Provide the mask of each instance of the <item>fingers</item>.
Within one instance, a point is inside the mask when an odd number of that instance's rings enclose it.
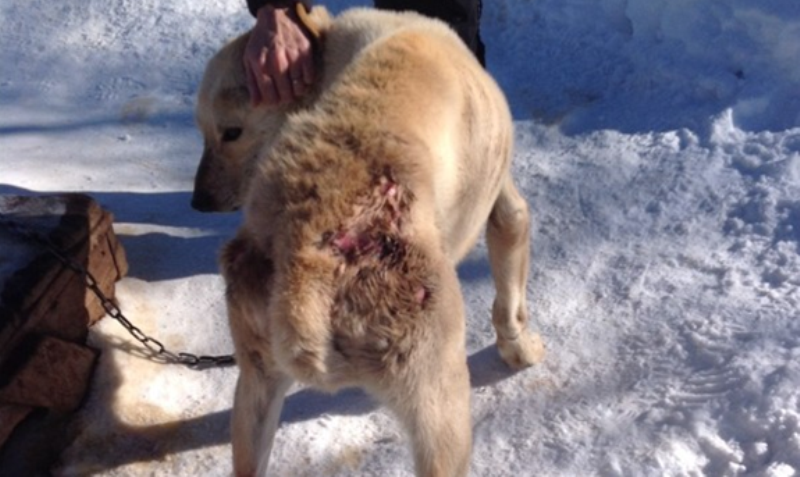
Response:
[[[263,103],[268,106],[274,106],[286,104],[295,101],[306,94],[313,81],[313,64],[310,68],[303,60],[289,59],[297,54],[279,50],[264,52],[266,58],[261,65],[253,67],[252,63],[245,63],[247,87],[250,94],[251,103],[255,106]]]
[[[245,74],[247,86],[252,106],[257,106],[263,103],[270,105],[276,104],[277,97],[271,77],[262,74],[262,67],[263,61],[260,59],[245,58]]]
[[[294,98],[298,99],[305,95],[308,88],[302,79],[300,80],[296,79],[292,79],[291,82],[292,93]]]
[[[310,49],[306,51],[300,51],[293,49],[276,48],[268,51],[261,72],[248,76],[248,81],[254,81],[263,102],[268,105],[282,105],[295,101],[307,93],[314,80],[313,60]]]
[[[245,78],[252,106],[257,106],[260,104],[272,105],[276,104],[278,96],[277,96],[273,82],[265,67],[270,50],[266,48],[267,40],[262,36],[258,34],[261,32],[255,29],[246,46],[243,58],[243,62],[245,70]]]
[[[263,98],[260,92],[258,83],[254,74],[248,63],[245,63],[245,72],[247,87],[249,94],[252,106],[256,106],[262,102]]]
[[[270,106],[283,105],[295,101],[307,93],[315,78],[313,55],[311,43],[295,19],[286,16],[286,12],[268,6],[260,10],[257,22],[245,51],[246,82],[253,105],[263,104]]]
[[[305,85],[310,86],[314,83],[315,79],[314,62],[313,53],[310,45],[309,48],[302,54],[300,59],[297,62],[301,71],[301,75],[300,76]]]
[[[274,89],[277,94],[276,104],[285,104],[294,100],[295,96],[292,89],[292,83],[289,71],[289,62],[285,49],[277,48],[270,51],[266,63],[266,70],[274,85]]]
[[[310,49],[293,51],[289,54],[290,71],[289,76],[293,93],[296,99],[307,93],[314,81],[313,57]]]
[[[268,106],[273,106],[281,104],[281,100],[276,88],[274,81],[270,77],[266,76],[261,78],[259,85],[259,89],[261,97],[261,102]],[[262,104],[256,101],[255,105]]]

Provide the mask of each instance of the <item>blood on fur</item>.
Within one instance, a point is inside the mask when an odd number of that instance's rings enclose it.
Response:
[[[323,234],[322,241],[335,255],[344,259],[338,273],[342,275],[348,266],[383,270],[394,273],[404,273],[399,267],[407,257],[409,245],[403,234],[404,216],[409,211],[412,194],[394,180],[390,170],[386,170],[374,180],[372,190],[357,200],[353,207],[353,215],[345,220],[343,225],[336,232],[330,231]],[[425,287],[421,285],[413,290],[413,301],[418,305],[424,305],[432,293]]]
[[[409,210],[410,194],[405,192],[403,188],[392,179],[390,173],[386,173],[378,177],[371,193],[360,198],[353,206],[353,213],[336,232],[328,232],[323,235],[323,240],[336,254],[345,258],[346,262],[353,263],[364,257],[377,254],[380,259],[390,259],[401,254],[405,242],[401,237],[403,225],[403,214]]]

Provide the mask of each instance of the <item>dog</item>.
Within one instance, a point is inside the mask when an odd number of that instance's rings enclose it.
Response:
[[[193,205],[200,210],[228,211],[243,207],[243,221],[235,237],[224,246],[219,259],[239,371],[232,416],[232,449],[236,475],[265,475],[285,393],[295,380],[329,391],[352,386],[361,387],[395,412],[411,439],[417,476],[466,476],[471,453],[470,388],[465,346],[465,317],[456,268],[485,228],[490,263],[497,293],[491,313],[500,356],[513,369],[523,368],[539,362],[545,353],[541,338],[527,329],[526,286],[529,258],[529,212],[510,175],[514,126],[503,92],[446,24],[414,14],[353,8],[333,18],[320,6],[310,14],[320,33],[318,67],[322,74],[313,91],[295,104],[274,109],[250,107],[241,57],[247,34],[228,44],[210,60],[201,84],[196,116],[206,144],[196,178]]]

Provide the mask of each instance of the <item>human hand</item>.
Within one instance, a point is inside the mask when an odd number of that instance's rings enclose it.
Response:
[[[312,44],[295,11],[290,8],[275,8],[269,4],[258,10],[257,19],[245,49],[243,61],[245,66],[248,90],[253,105],[277,106],[292,102],[304,95],[314,80],[314,68]]]

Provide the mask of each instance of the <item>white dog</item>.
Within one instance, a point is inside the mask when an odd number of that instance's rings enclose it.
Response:
[[[294,379],[329,391],[350,385],[362,387],[394,410],[411,437],[418,476],[463,476],[468,472],[471,436],[463,304],[455,269],[486,225],[489,256],[497,293],[492,312],[499,353],[508,366],[521,369],[542,359],[544,351],[540,338],[528,331],[525,293],[529,255],[529,213],[509,173],[512,150],[512,121],[502,92],[448,26],[415,14],[354,9],[332,19],[318,6],[311,16],[321,33],[320,85],[303,103],[277,111],[249,107],[241,58],[246,35],[226,46],[210,62],[201,87],[197,117],[207,145],[196,179],[194,205],[204,210],[230,210],[244,205],[244,221],[236,237],[224,247],[220,262],[226,282],[229,317],[240,373],[235,396],[232,427],[234,464],[237,475],[264,475],[285,394]]]

